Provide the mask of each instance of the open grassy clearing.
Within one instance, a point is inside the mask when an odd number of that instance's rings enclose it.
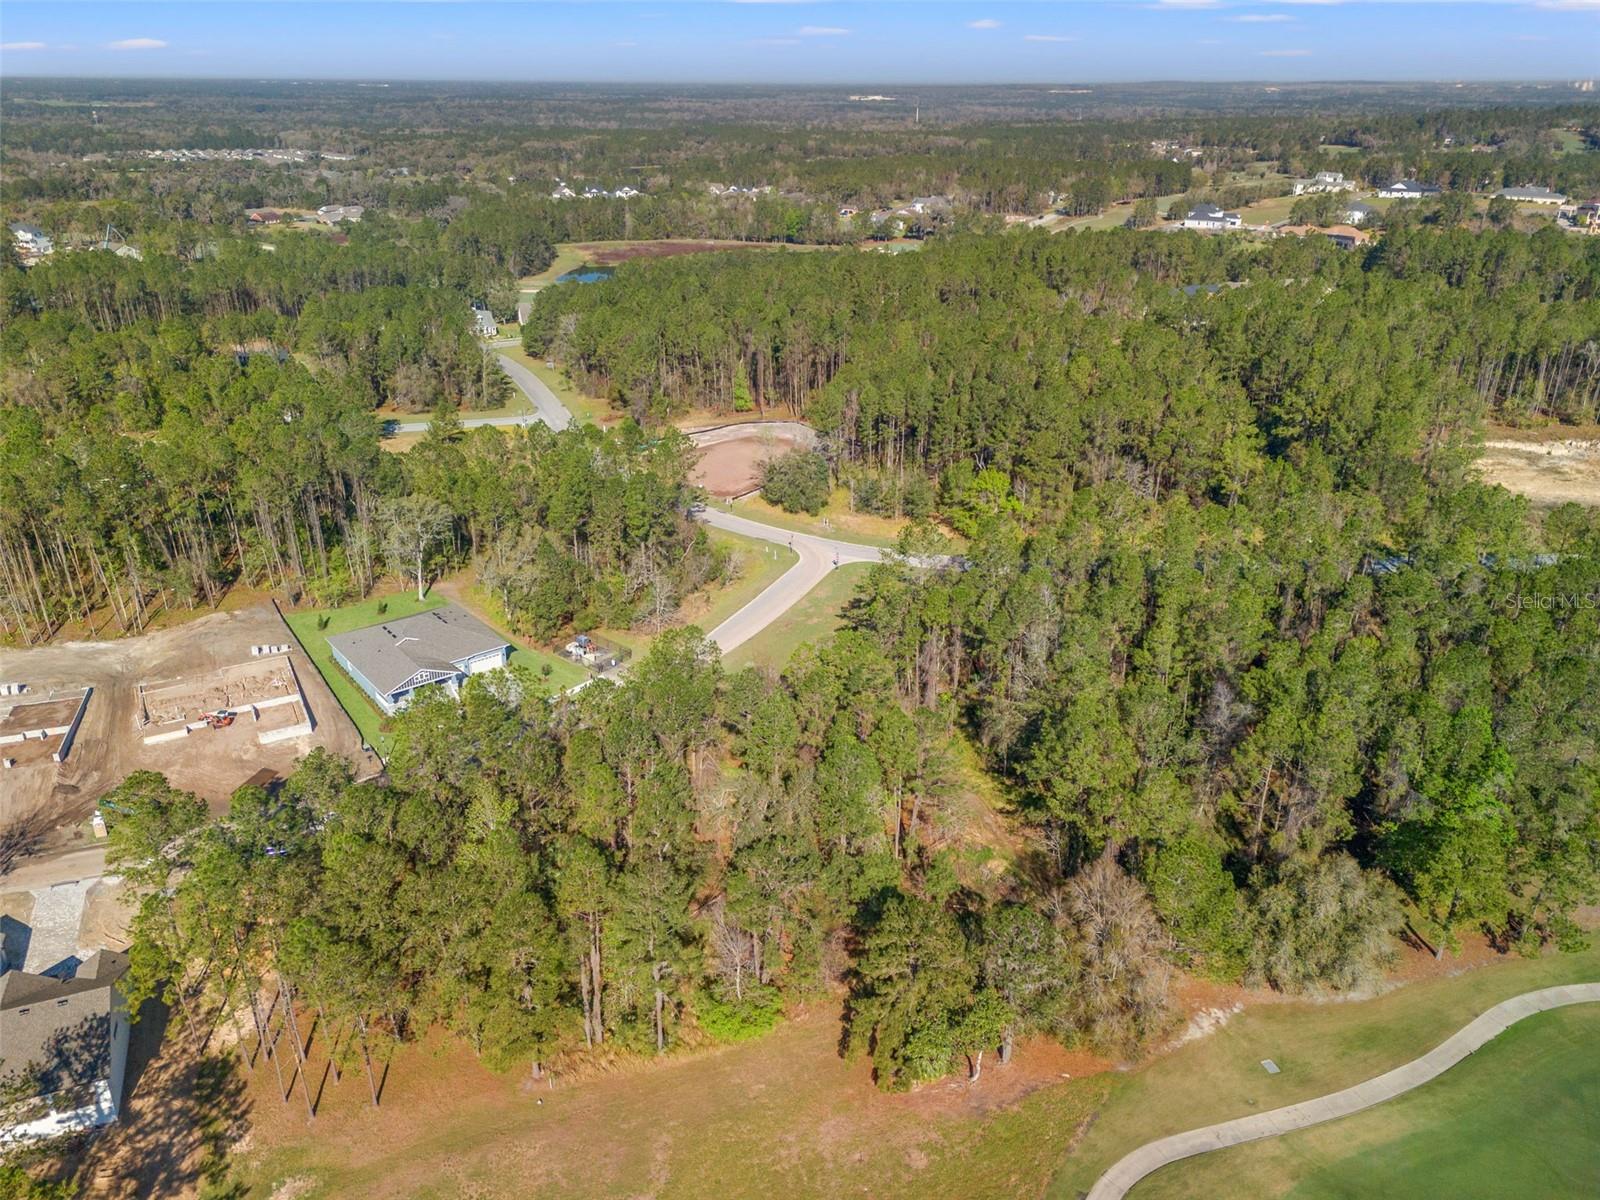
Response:
[[[291,1179],[300,1198],[378,1196],[499,1198],[634,1195],[661,1197],[958,1197],[1077,1196],[1123,1150],[1165,1132],[1249,1111],[1248,1094],[1258,1109],[1334,1089],[1414,1057],[1499,999],[1551,983],[1597,976],[1600,953],[1515,960],[1413,984],[1374,1001],[1321,1004],[1261,1002],[1215,1034],[1125,1074],[1043,1043],[1023,1046],[1011,1068],[988,1067],[976,1088],[957,1078],[901,1096],[874,1091],[865,1064],[838,1057],[838,1010],[823,1004],[752,1043],[673,1054],[664,1063],[619,1063],[603,1074],[535,1086],[522,1071],[502,1076],[485,1071],[463,1046],[438,1037],[400,1052],[390,1067],[381,1110],[370,1110],[360,1077],[326,1087],[316,1129],[307,1129],[302,1110],[278,1102],[270,1070],[258,1069],[251,1081],[255,1123],[248,1149],[234,1165],[246,1196],[264,1200]],[[1462,1194],[1398,1167],[1389,1187],[1312,1191],[1311,1198]],[[1522,1119],[1482,1123],[1475,1140],[1490,1147],[1510,1139],[1549,1144],[1525,1128],[1542,1109],[1530,1092],[1520,1097]],[[1226,1183],[1171,1195],[1246,1196],[1281,1194],[1247,1190]],[[1555,1053],[1573,1060],[1577,1103],[1591,1096],[1576,1069],[1590,1060],[1568,1047]],[[1258,1059],[1277,1054],[1286,1075],[1265,1077]],[[1592,1023],[1575,1032],[1581,1052],[1595,1037]]]
[[[822,512],[816,518],[804,513],[790,513],[764,500],[759,494],[732,501],[729,510],[757,521],[793,531],[888,548],[895,546],[900,533],[910,521],[904,518],[888,518],[850,511],[847,489],[836,487]]]
[[[503,354],[529,369],[556,394],[557,398],[583,423],[606,425],[616,423],[621,415],[603,398],[588,395],[576,388],[563,370],[547,367],[545,359],[537,359],[529,355],[519,346],[499,348],[498,353]],[[517,396],[527,403],[519,389]]]
[[[827,642],[842,624],[842,612],[871,568],[871,563],[849,563],[836,568],[777,622],[726,655],[723,662],[732,670],[754,665],[780,672],[798,648],[807,643],[819,645]]]
[[[1556,984],[1600,979],[1600,947],[1573,954],[1549,954],[1538,959],[1501,961],[1480,969],[1422,979],[1372,1000],[1323,1003],[1287,1001],[1250,1007],[1217,1032],[1115,1078],[1108,1099],[1076,1154],[1065,1160],[1047,1195],[1063,1200],[1087,1191],[1099,1174],[1129,1150],[1166,1135],[1289,1104],[1354,1085],[1423,1054],[1492,1005],[1520,993]],[[1267,1076],[1259,1062],[1272,1057],[1282,1069],[1280,1075]]]
[[[1569,154],[1582,153],[1588,150],[1588,145],[1581,134],[1567,129],[1557,129],[1552,132],[1558,144],[1557,152],[1564,155]]]
[[[554,281],[557,277],[580,266],[586,259],[585,252],[576,243],[559,243],[554,247],[555,257],[545,270],[518,280],[519,287],[524,295],[531,295]]]
[[[286,620],[345,711],[359,729],[365,742],[386,757],[393,742],[392,736],[382,729],[386,719],[356,682],[333,660],[328,638],[388,619],[397,619],[439,608],[452,598],[436,590],[420,602],[413,591],[371,596],[361,602],[333,609],[310,609],[285,614]],[[529,668],[535,678],[552,690],[578,681],[586,673],[574,663],[542,650],[514,647],[511,664]],[[321,617],[329,617],[326,628],[317,628]],[[546,676],[541,669],[548,664],[552,670]]]
[[[1238,210],[1245,224],[1270,224],[1288,220],[1291,208],[1300,197],[1288,196],[1280,196],[1257,201]]]
[[[1292,1197],[1296,1200],[1342,1200],[1362,1196],[1447,1196],[1460,1200],[1559,1200],[1600,1190],[1600,1065],[1594,1050],[1600,1043],[1600,1005],[1583,1005],[1539,1014],[1518,1023],[1461,1064],[1421,1088],[1359,1114],[1318,1127],[1212,1153],[1166,1167],[1133,1189],[1132,1200],[1175,1200],[1192,1197]]]
[[[923,1200],[1000,1200],[1035,1193],[1073,1130],[1085,1120],[1105,1085],[1097,1078],[1063,1087],[1039,1086],[1080,1069],[1077,1059],[1049,1045],[1024,1045],[1010,1069],[987,1068],[977,1088],[955,1080],[906,1096],[876,1092],[865,1062],[846,1062],[837,1054],[838,1008],[826,1003],[754,1042],[669,1056],[665,1063],[624,1064],[598,1078],[536,1086],[521,1072],[498,1077],[477,1066],[463,1046],[438,1039],[402,1052],[391,1065],[382,1109],[371,1110],[359,1072],[327,1088],[315,1129],[307,1129],[303,1109],[278,1102],[270,1069],[258,1070],[251,1082],[255,1119],[249,1150],[235,1165],[243,1196],[265,1200],[292,1179],[298,1200],[402,1196],[428,1200],[648,1196],[660,1199],[866,1196]]]

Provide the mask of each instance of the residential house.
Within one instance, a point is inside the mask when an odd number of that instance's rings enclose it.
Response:
[[[1505,187],[1495,193],[1496,197],[1510,199],[1516,202],[1558,206],[1567,203],[1567,196],[1542,186],[1528,186],[1524,187]]]
[[[408,705],[417,692],[439,685],[452,695],[458,695],[460,685],[470,676],[505,667],[512,648],[505,638],[455,604],[378,624],[327,639],[333,658],[372,699],[383,713],[392,714]]]
[[[53,241],[43,230],[36,226],[24,223],[14,223],[9,227],[19,253],[25,257],[41,257],[53,253]]]
[[[1359,201],[1352,201],[1346,207],[1344,213],[1345,220],[1348,224],[1358,226],[1363,225],[1368,221],[1381,215],[1380,210],[1374,207]]]
[[[317,209],[317,219],[331,225],[346,221],[354,223],[359,222],[364,214],[364,206],[356,204],[332,204],[322,206]]]
[[[1183,219],[1182,227],[1186,229],[1219,230],[1239,227],[1242,223],[1242,217],[1236,212],[1226,211],[1215,205],[1202,203],[1190,210]]]
[[[1372,235],[1351,225],[1335,225],[1323,230],[1324,235],[1337,246],[1343,249],[1352,249],[1370,241]]]
[[[1298,195],[1353,190],[1355,185],[1352,181],[1348,181],[1341,172],[1322,171],[1318,173],[1311,179],[1293,181],[1293,194]]]
[[[117,986],[129,967],[127,954],[102,949],[81,962],[73,956],[39,974],[8,968],[0,953],[0,1077],[21,1096],[0,1113],[0,1146],[42,1139],[103,1126],[117,1119],[122,1101],[130,1020]]]
[[[282,213],[276,210],[260,208],[245,209],[248,224],[265,226],[281,223],[284,218]]]
[[[1442,190],[1438,185],[1420,183],[1414,180],[1401,180],[1379,189],[1377,195],[1382,198],[1397,199],[1420,199],[1440,194]]]
[[[474,332],[481,337],[495,337],[498,333],[498,326],[492,313],[485,308],[478,306],[473,306],[472,311],[474,322]]]

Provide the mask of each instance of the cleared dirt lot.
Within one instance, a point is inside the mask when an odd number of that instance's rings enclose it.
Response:
[[[17,702],[44,700],[72,689],[94,688],[66,762],[56,765],[47,754],[32,753],[0,778],[0,829],[26,827],[34,849],[55,848],[83,840],[82,826],[102,796],[135,769],[163,771],[175,786],[196,792],[220,810],[233,791],[265,769],[278,777],[288,773],[298,759],[319,745],[353,761],[362,775],[377,771],[378,763],[362,753],[360,737],[269,603],[233,612],[211,614],[177,627],[115,642],[68,642],[30,649],[0,651],[0,678],[27,683],[30,691]],[[304,718],[298,702],[241,714],[228,729],[200,729],[170,741],[146,745],[144,736],[183,725],[145,725],[139,685],[193,685],[194,695],[233,695],[241,683],[272,672],[265,660],[252,660],[250,647],[264,644],[291,644],[288,659],[315,727],[313,732],[264,746],[258,739],[263,732],[285,728]]]
[[[760,486],[762,463],[795,449],[814,447],[817,434],[808,426],[795,422],[746,422],[690,432],[689,436],[701,450],[690,475],[690,480],[717,498],[732,498],[750,493]]]
[[[1536,508],[1547,508],[1569,502],[1600,507],[1600,429],[1587,428],[1580,430],[1551,431],[1552,436],[1518,432],[1514,434],[1499,431],[1485,442],[1477,467],[1484,479],[1529,498]]]

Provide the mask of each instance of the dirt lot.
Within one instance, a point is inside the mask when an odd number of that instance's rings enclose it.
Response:
[[[793,422],[749,422],[690,432],[701,452],[690,474],[690,480],[718,498],[730,498],[748,494],[760,486],[761,464],[790,450],[815,446],[815,432],[807,426]]]
[[[0,829],[28,827],[33,849],[66,847],[87,838],[83,826],[99,798],[135,769],[162,770],[175,785],[198,793],[219,810],[235,789],[264,769],[282,776],[309,750],[320,745],[357,763],[363,775],[378,768],[362,754],[359,735],[269,604],[233,612],[215,613],[177,627],[115,642],[66,642],[30,649],[0,651],[0,678],[28,683],[30,700],[89,686],[94,689],[66,763],[54,764],[47,753],[31,755],[6,772],[0,795]],[[264,746],[257,741],[261,731],[285,728],[303,717],[298,703],[243,713],[229,729],[199,729],[189,736],[154,745],[145,745],[144,736],[182,725],[141,725],[140,684],[193,683],[197,695],[219,685],[232,697],[243,682],[272,671],[249,655],[252,644],[294,644],[289,659],[315,724],[315,732]],[[243,670],[217,673],[244,664]]]
[[[1600,427],[1567,428],[1544,431],[1492,430],[1477,465],[1484,479],[1527,497],[1538,508],[1548,508],[1569,502],[1600,507]]]

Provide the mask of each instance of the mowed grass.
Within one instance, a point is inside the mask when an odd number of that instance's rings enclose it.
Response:
[[[1553,1200],[1600,1193],[1600,1005],[1586,1004],[1526,1018],[1436,1080],[1373,1109],[1311,1129],[1220,1151],[1168,1166],[1133,1189],[1132,1200],[1177,1200],[1194,1197],[1291,1197],[1295,1200],[1348,1200],[1369,1196],[1447,1196],[1459,1200]]]
[[[587,395],[576,388],[562,370],[547,367],[544,359],[536,359],[525,352],[520,346],[500,348],[498,352],[511,358],[530,370],[555,393],[559,400],[583,423],[607,425],[620,420],[620,415],[606,399]],[[519,389],[514,389],[518,398],[526,401]]]
[[[798,647],[807,643],[820,645],[828,641],[843,623],[843,611],[870,570],[872,563],[849,563],[836,568],[778,621],[724,656],[724,664],[733,671],[753,665],[781,672]]]
[[[1562,983],[1600,980],[1600,947],[1573,954],[1548,954],[1536,960],[1511,960],[1456,975],[1419,980],[1373,1000],[1332,1003],[1286,1002],[1252,1007],[1209,1036],[1116,1077],[1108,1099],[1076,1153],[1065,1161],[1047,1195],[1066,1200],[1086,1191],[1106,1168],[1135,1147],[1166,1135],[1286,1105],[1354,1085],[1422,1055],[1492,1005],[1520,993]],[[1266,1058],[1275,1059],[1282,1073],[1270,1077],[1259,1065]],[[1519,1131],[1511,1127],[1503,1136],[1516,1137]]]
[[[805,513],[790,513],[766,501],[758,494],[733,501],[728,511],[770,525],[803,533],[886,548],[894,548],[901,532],[909,522],[906,518],[886,518],[849,510],[849,492],[843,488],[836,488],[821,513],[814,517]]]
[[[884,1095],[871,1085],[868,1063],[840,1058],[838,1008],[826,1004],[754,1041],[634,1063],[588,1080],[535,1085],[524,1070],[498,1077],[478,1066],[462,1043],[433,1037],[426,1046],[404,1049],[391,1066],[380,1110],[371,1110],[359,1069],[326,1089],[315,1127],[307,1127],[303,1109],[282,1104],[269,1066],[253,1076],[250,1147],[233,1164],[245,1198],[267,1200],[289,1179],[298,1200],[406,1197],[412,1200],[568,1200],[630,1196],[669,1200],[873,1197],[879,1200],[1005,1200],[1037,1193],[1054,1162],[1104,1090],[1102,1079],[1042,1088],[1013,1105],[995,1102],[1001,1069],[989,1066],[976,1090],[958,1078],[914,1095]]]
[[[394,738],[382,728],[386,719],[367,694],[334,660],[328,638],[387,620],[393,620],[436,609],[452,601],[436,591],[420,602],[413,591],[374,596],[357,603],[333,609],[310,609],[285,614],[286,621],[350,718],[357,726],[367,744],[386,757]],[[511,665],[527,667],[550,691],[576,683],[587,674],[581,667],[556,655],[515,645],[514,639],[507,637],[514,647],[511,657]],[[326,628],[318,628],[318,622],[324,616],[329,617]],[[541,672],[546,664],[551,668],[548,676]]]

